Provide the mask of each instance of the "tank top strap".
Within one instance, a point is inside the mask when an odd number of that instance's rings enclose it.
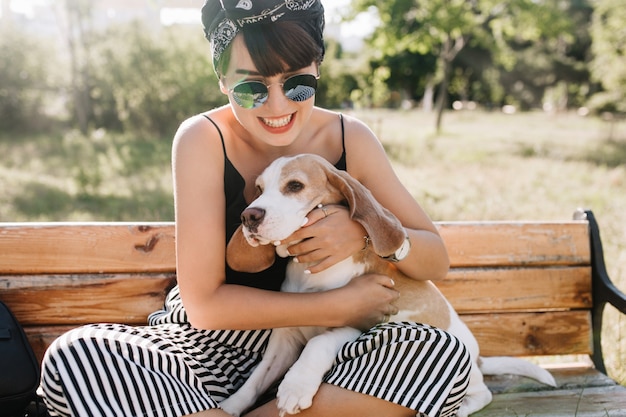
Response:
[[[339,113],[340,122],[341,126],[341,133],[342,149],[342,153],[340,159],[335,163],[335,167],[338,169],[345,171],[347,170],[346,148],[345,147],[345,130],[343,114]]]
[[[227,157],[224,139],[223,135],[219,127],[211,118],[206,115],[203,115],[203,117],[204,117],[213,124],[217,131],[220,137],[221,142],[225,159],[227,160],[228,159]]]

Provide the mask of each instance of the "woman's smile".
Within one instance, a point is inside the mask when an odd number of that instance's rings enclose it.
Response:
[[[288,115],[279,117],[272,117],[274,118],[266,117],[259,117],[259,121],[260,120],[264,128],[273,133],[282,133],[288,130],[292,125],[295,119],[295,113],[293,113]]]

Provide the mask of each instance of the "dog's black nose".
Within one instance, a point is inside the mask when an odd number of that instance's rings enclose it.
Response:
[[[251,231],[256,231],[257,228],[262,221],[265,215],[265,210],[261,208],[249,207],[244,210],[241,215],[242,224]]]

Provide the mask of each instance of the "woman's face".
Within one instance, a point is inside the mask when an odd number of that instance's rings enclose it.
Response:
[[[228,69],[221,79],[222,92],[228,95],[235,116],[239,122],[253,137],[273,146],[287,146],[294,142],[310,118],[314,105],[314,96],[298,102],[286,97],[282,85],[286,80],[295,75],[305,74],[317,76],[318,72],[317,65],[312,62],[310,66],[288,73],[283,73],[267,78],[258,73],[249,54],[241,35],[237,35],[232,43],[231,55]],[[269,94],[264,102],[257,102],[256,107],[252,107],[252,101],[245,103],[246,107],[242,106],[234,96],[233,89],[242,81],[258,81],[267,86]]]

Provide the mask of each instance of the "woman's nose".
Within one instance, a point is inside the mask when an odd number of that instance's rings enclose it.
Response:
[[[285,95],[282,83],[276,82],[268,85],[268,98],[265,105],[273,109],[284,109],[285,105],[289,103],[289,99]]]

